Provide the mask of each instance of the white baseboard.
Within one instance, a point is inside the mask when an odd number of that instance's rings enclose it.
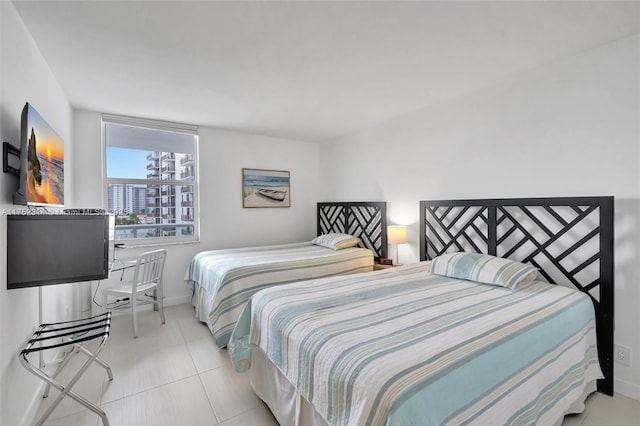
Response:
[[[42,397],[45,387],[45,382],[39,382],[36,391],[33,396],[29,404],[22,417],[19,424],[28,425],[34,424],[39,409],[43,399]]]
[[[187,295],[173,297],[169,298],[164,297],[164,306],[168,306],[191,303],[191,298],[192,298],[191,294],[185,294]]]
[[[615,393],[623,395],[633,399],[640,400],[640,385],[622,380],[614,378],[614,389]]]
[[[190,303],[191,299],[191,295],[187,294],[187,295],[171,297],[165,297],[163,300],[163,305],[164,307],[182,304]],[[150,309],[154,308],[152,303],[148,303],[140,306],[140,310]]]
[[[165,297],[163,301],[164,303],[164,307],[182,304],[186,304],[191,302],[191,294],[186,295],[171,297]],[[113,315],[116,316],[125,314],[130,315],[131,311],[130,309],[115,309],[111,311]],[[138,311],[144,311],[153,309],[153,303],[146,303],[138,306]],[[96,315],[102,311],[97,313],[93,313],[93,315]]]

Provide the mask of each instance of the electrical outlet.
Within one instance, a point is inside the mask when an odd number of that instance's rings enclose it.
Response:
[[[621,364],[626,366],[630,366],[631,349],[627,347],[619,345],[615,345],[615,361]]]

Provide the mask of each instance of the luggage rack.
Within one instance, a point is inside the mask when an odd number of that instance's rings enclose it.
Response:
[[[103,314],[80,320],[41,324],[25,344],[19,355],[20,362],[28,371],[47,383],[42,397],[47,398],[52,385],[61,392],[57,398],[35,424],[40,425],[44,422],[63,399],[68,396],[97,414],[101,417],[103,425],[108,426],[109,422],[105,412],[97,406],[71,389],[94,360],[107,371],[109,380],[113,380],[112,371],[108,364],[101,360],[97,356],[106,343],[109,333],[111,321],[111,311]],[[62,347],[71,347],[53,374],[49,375],[43,371],[41,367],[30,363],[28,356],[33,353]],[[89,358],[66,385],[54,380],[67,364],[76,352],[81,352]],[[101,338],[98,348],[91,352],[85,348],[82,343]]]

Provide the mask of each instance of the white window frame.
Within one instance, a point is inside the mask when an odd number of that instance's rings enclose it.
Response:
[[[160,185],[174,185],[179,186],[186,185],[193,185],[193,234],[186,236],[179,235],[173,236],[141,238],[117,239],[116,243],[123,243],[129,246],[148,246],[200,242],[199,215],[199,140],[198,127],[190,125],[122,116],[102,113],[102,129],[103,177],[103,204],[108,207],[108,190],[109,184],[145,184],[156,183]],[[108,178],[107,173],[107,157],[106,124],[114,124],[144,128],[152,130],[166,131],[187,134],[194,136],[194,149],[193,153],[194,171],[194,181],[176,180],[166,180],[158,179],[157,181],[148,179]]]

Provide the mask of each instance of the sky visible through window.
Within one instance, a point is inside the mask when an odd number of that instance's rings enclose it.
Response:
[[[123,178],[146,179],[148,172],[146,167],[149,162],[146,157],[152,152],[142,150],[130,149],[115,147],[107,147],[107,176],[110,178]]]

